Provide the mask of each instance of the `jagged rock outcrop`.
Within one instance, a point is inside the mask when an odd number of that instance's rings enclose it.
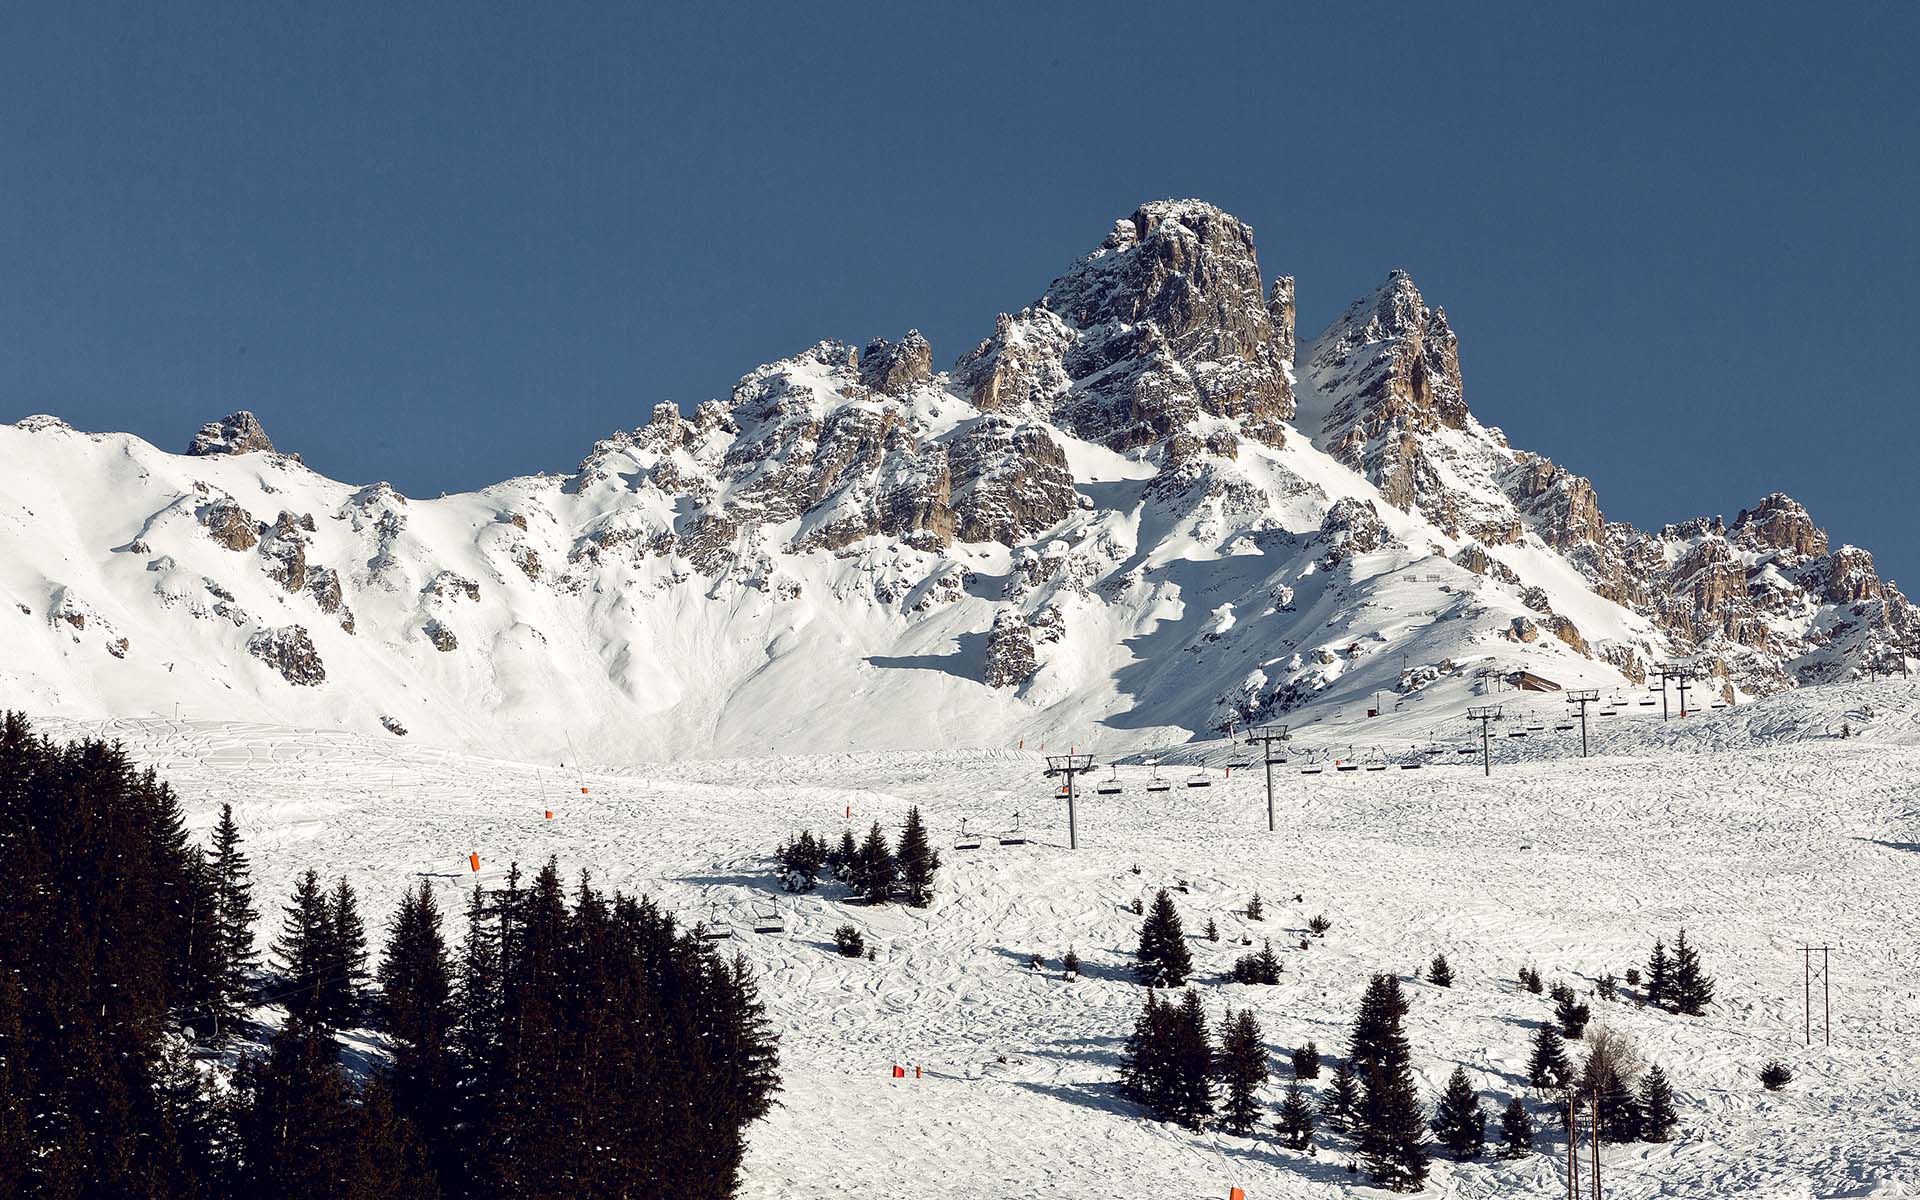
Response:
[[[292,593],[300,591],[307,583],[306,549],[307,545],[306,531],[311,525],[311,517],[304,523],[284,509],[260,537],[259,551],[268,575],[286,591]]]
[[[202,426],[190,443],[186,453],[192,456],[236,455],[260,451],[273,452],[275,447],[255,415],[248,410],[240,410]]]
[[[1325,565],[1333,566],[1346,561],[1354,555],[1370,552],[1380,547],[1387,538],[1377,511],[1370,502],[1344,497],[1330,506],[1323,520],[1319,535],[1326,548],[1320,561]]]
[[[860,381],[873,390],[891,396],[903,396],[914,387],[928,382],[932,376],[932,358],[930,345],[917,329],[908,331],[899,343],[891,343],[881,337],[869,342],[859,359]]]
[[[1015,413],[1057,425],[1084,439],[1122,451],[1144,446],[1174,433],[1202,414],[1237,419],[1244,434],[1275,446],[1284,440],[1282,424],[1295,413],[1284,343],[1264,294],[1250,228],[1220,210],[1197,200],[1148,203],[1117,225],[1100,247],[1052,285],[1036,305],[998,320],[995,333],[955,364],[954,378],[981,411]]]
[[[1002,609],[996,615],[988,636],[983,678],[987,686],[994,688],[1018,687],[1031,677],[1037,668],[1033,634],[1026,619],[1013,609]]]
[[[245,509],[228,497],[220,497],[212,500],[196,509],[196,517],[214,541],[231,551],[243,551],[253,548],[259,541],[255,520]]]
[[[328,675],[307,630],[302,626],[291,626],[261,630],[250,637],[246,644],[248,652],[275,670],[290,684],[297,686],[317,686],[325,682]]]
[[[1275,279],[1270,289],[1267,301],[1270,319],[1274,328],[1274,350],[1285,363],[1292,364],[1296,349],[1295,281],[1292,276],[1283,276]]]
[[[1078,497],[1064,452],[1040,424],[1020,423],[1001,415],[988,415],[952,443],[948,456],[954,482],[952,501],[958,539],[964,542],[995,541],[1014,544],[1058,523],[1077,507]]]

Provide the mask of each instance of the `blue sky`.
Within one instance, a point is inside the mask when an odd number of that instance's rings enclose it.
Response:
[[[1896,578],[1920,563],[1912,521],[1913,349],[1920,243],[1915,221],[1918,7],[1409,5],[1292,13],[1277,6],[709,6],[676,14],[649,5],[163,5],[6,5],[0,28],[0,420],[40,411],[179,447],[202,421],[244,406],[321,471],[426,495],[576,463],[597,436],[641,423],[654,402],[722,396],[743,371],[828,336],[856,342],[918,326],[947,365],[1147,198],[1209,198],[1255,226],[1265,273],[1297,275],[1302,332],[1310,334],[1398,265],[1459,331],[1470,405],[1514,440],[1594,478],[1608,516],[1642,524],[1739,509],[1775,488],[1799,496],[1838,539],[1869,546]]]

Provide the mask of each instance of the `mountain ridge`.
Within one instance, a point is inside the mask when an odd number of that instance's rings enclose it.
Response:
[[[1521,670],[1571,686],[1627,687],[1669,656],[1697,656],[1726,700],[1888,668],[1920,647],[1920,617],[1858,547],[1834,547],[1800,504],[1773,492],[1734,519],[1690,518],[1651,532],[1605,519],[1592,483],[1484,427],[1468,408],[1457,334],[1401,270],[1310,339],[1296,339],[1293,278],[1262,274],[1250,228],[1210,204],[1150,202],[943,373],[918,332],[853,348],[830,340],[747,373],[726,399],[655,407],[647,424],[600,440],[570,474],[526,476],[436,501],[326,479],[277,449],[251,412],[209,423],[179,456],[124,435],[77,434],[50,416],[0,428],[0,461],[16,466],[0,489],[0,594],[27,620],[0,671],[0,700],[70,714],[118,715],[174,696],[222,715],[273,714],[552,757],[579,732],[608,761],[783,746],[891,747],[930,737],[986,742],[1080,736],[1164,744],[1244,721],[1348,719],[1376,691],[1440,715]]]

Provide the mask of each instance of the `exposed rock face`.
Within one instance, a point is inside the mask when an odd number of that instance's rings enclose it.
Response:
[[[316,686],[325,682],[326,671],[304,626],[294,625],[280,628],[261,630],[248,639],[247,648],[250,653],[277,671],[290,684],[297,686]]]
[[[1356,302],[1313,342],[1305,369],[1318,392],[1330,400],[1316,440],[1339,460],[1370,478],[1389,503],[1405,511],[1420,511],[1451,535],[1475,518],[1462,508],[1476,507],[1477,497],[1462,498],[1450,492],[1435,464],[1436,448],[1425,436],[1443,428],[1465,430],[1469,419],[1459,367],[1457,341],[1440,310],[1429,308],[1406,272],[1396,270],[1376,292]]]
[[[988,637],[984,678],[987,686],[995,688],[1016,687],[1027,681],[1037,668],[1033,637],[1027,621],[1019,612],[1003,608],[996,616]]]
[[[214,422],[210,422],[203,426],[191,441],[186,453],[193,456],[238,455],[258,451],[274,452],[275,447],[254,414],[246,410],[240,410]]]
[[[444,653],[456,650],[459,644],[453,631],[437,620],[429,620],[424,627],[424,634],[436,650]]]
[[[1773,493],[1765,498],[1751,510],[1742,510],[1733,523],[1731,537],[1742,545],[1759,550],[1772,549],[1789,551],[1800,558],[1816,557],[1828,553],[1826,533],[1816,526],[1805,508],[1783,493]]]
[[[293,515],[283,510],[260,539],[259,550],[269,576],[289,593],[299,592],[306,584],[307,576],[305,531],[311,524],[304,525]]]
[[[955,483],[952,500],[959,540],[966,542],[996,541],[1014,544],[1058,523],[1077,507],[1077,495],[1064,453],[1042,425],[1018,423],[1004,416],[988,415],[953,443],[948,457]]]
[[[1196,200],[1149,203],[1118,223],[1101,247],[1054,283],[1037,305],[998,320],[995,333],[956,364],[955,378],[982,411],[1014,412],[1059,425],[1079,437],[1124,451],[1165,438],[1201,414],[1239,419],[1245,434],[1277,446],[1284,439],[1281,424],[1295,412],[1284,342],[1263,294],[1250,228],[1222,211]]]
[[[916,386],[928,382],[932,376],[931,346],[918,330],[910,330],[897,345],[879,337],[869,342],[859,361],[860,379],[868,387],[885,395],[902,396]]]
[[[1548,544],[1560,550],[1569,550],[1581,543],[1603,544],[1606,540],[1606,525],[1591,481],[1560,468],[1544,457],[1521,452],[1514,455],[1514,468],[1502,483],[1524,512],[1533,518],[1533,527]]]
[[[1274,348],[1284,362],[1291,363],[1294,358],[1296,346],[1295,284],[1292,275],[1276,278],[1271,287],[1268,298],[1268,309],[1275,333]]]
[[[1320,538],[1329,545],[1321,561],[1330,566],[1346,561],[1355,554],[1368,553],[1378,548],[1387,540],[1377,511],[1370,502],[1356,500],[1350,497],[1341,499],[1330,507],[1321,525]]]
[[[259,540],[254,519],[247,511],[228,497],[215,499],[199,507],[196,513],[197,518],[216,542],[230,550],[243,551],[253,548]]]

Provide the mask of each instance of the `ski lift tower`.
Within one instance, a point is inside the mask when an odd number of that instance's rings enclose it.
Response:
[[[1662,676],[1674,678],[1679,694],[1680,709],[1679,714],[1682,718],[1688,716],[1687,697],[1690,681],[1699,677],[1699,671],[1693,663],[1675,659],[1664,668]]]
[[[1479,721],[1482,725],[1483,753],[1483,773],[1490,778],[1490,725],[1493,720],[1501,719],[1502,707],[1498,705],[1487,706],[1470,706],[1467,711],[1467,715],[1470,720]]]
[[[1045,774],[1049,777],[1064,777],[1068,812],[1070,849],[1077,849],[1076,776],[1093,770],[1092,754],[1047,755],[1048,768]]]
[[[1582,739],[1582,757],[1588,757],[1588,705],[1599,701],[1599,689],[1585,689],[1567,692],[1566,703],[1579,705]]]
[[[1262,746],[1265,772],[1268,829],[1270,833],[1275,831],[1275,820],[1272,768],[1276,761],[1272,749],[1273,743],[1288,740],[1288,726],[1283,724],[1276,726],[1264,726],[1257,730],[1249,730],[1247,737],[1248,745],[1258,744]]]

